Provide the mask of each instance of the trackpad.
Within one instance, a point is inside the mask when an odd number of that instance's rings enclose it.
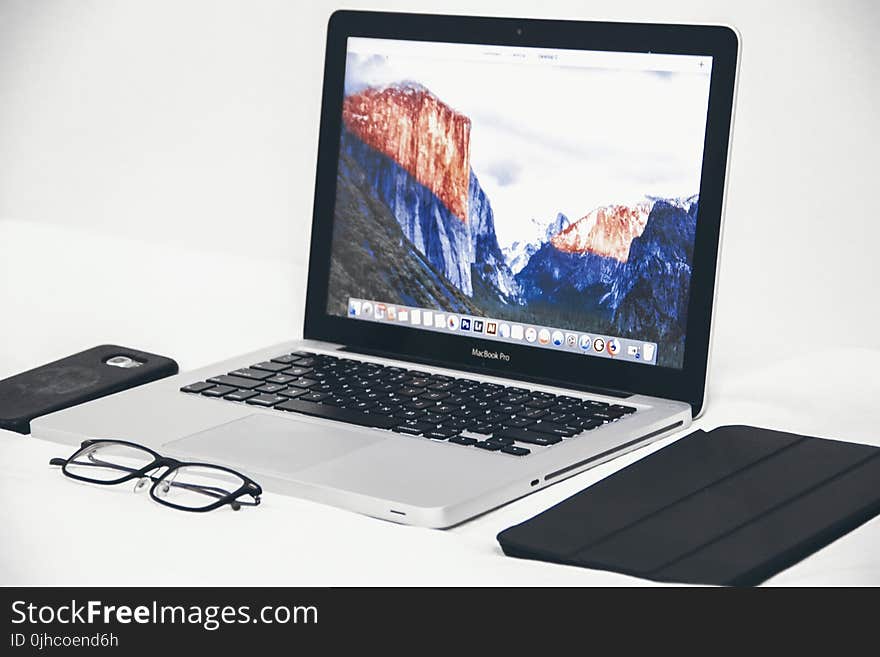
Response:
[[[169,456],[205,461],[234,468],[239,468],[247,472],[286,475],[339,457],[384,441],[384,437],[370,435],[371,431],[353,428],[337,423],[318,422],[308,418],[286,418],[255,414],[172,441],[164,445]]]

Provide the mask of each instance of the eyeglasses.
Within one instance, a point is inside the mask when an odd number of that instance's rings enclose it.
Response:
[[[260,503],[261,487],[248,477],[223,466],[201,463],[185,462],[162,456],[147,447],[130,442],[115,440],[88,440],[83,442],[78,450],[68,459],[52,458],[49,465],[62,467],[63,474],[73,479],[101,485],[116,485],[137,479],[135,491],[141,490],[151,481],[150,497],[160,504],[183,511],[204,512],[213,510],[227,504],[235,511],[244,506],[255,506]],[[164,473],[153,472],[165,467]],[[241,499],[248,496],[253,499]]]

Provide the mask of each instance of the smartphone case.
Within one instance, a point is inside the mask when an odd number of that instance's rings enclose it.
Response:
[[[44,365],[0,381],[0,428],[24,434],[30,433],[30,420],[60,410],[176,374],[179,366],[173,359],[117,345],[101,345]],[[138,367],[122,368],[108,365],[106,361],[115,356],[125,356],[144,363]]]
[[[804,436],[748,426],[722,426],[710,432],[696,431],[569,498],[533,518],[500,533],[497,538],[506,555],[619,572],[657,581],[728,585],[756,585],[880,514],[880,447]]]

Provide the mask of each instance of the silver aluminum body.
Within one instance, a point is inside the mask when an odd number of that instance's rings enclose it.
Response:
[[[33,436],[75,446],[87,438],[123,439],[147,445],[168,456],[227,465],[248,474],[269,491],[301,497],[404,524],[441,528],[449,527],[687,427],[691,421],[691,407],[685,403],[643,396],[621,399],[531,383],[519,384],[532,389],[635,406],[638,412],[550,447],[532,447],[530,456],[519,457],[377,429],[361,427],[178,391],[181,386],[301,349],[484,381],[516,385],[516,381],[382,358],[338,352],[343,346],[313,341],[296,341],[270,347],[39,418],[32,422]]]

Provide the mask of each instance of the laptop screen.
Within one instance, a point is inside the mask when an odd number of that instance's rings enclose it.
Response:
[[[435,331],[662,367],[682,368],[683,362],[712,58],[704,56],[554,49],[360,38],[348,38],[327,311],[354,321],[392,323],[417,331]]]

